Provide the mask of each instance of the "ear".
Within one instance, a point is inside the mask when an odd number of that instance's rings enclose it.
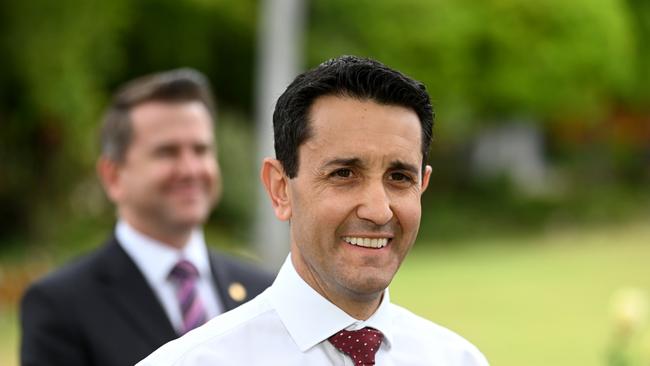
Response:
[[[288,177],[284,174],[284,170],[281,163],[277,159],[269,158],[265,158],[262,164],[261,173],[261,180],[270,199],[274,211],[277,218],[283,221],[286,221],[290,219],[292,214],[290,198],[288,192]]]
[[[428,186],[430,178],[432,172],[432,168],[430,165],[426,165],[423,173],[422,180],[422,186],[421,193],[424,193],[426,190]]]
[[[101,183],[109,199],[115,203],[120,199],[122,192],[121,193],[120,176],[120,168],[118,163],[104,156],[101,156],[96,163],[96,170]]]

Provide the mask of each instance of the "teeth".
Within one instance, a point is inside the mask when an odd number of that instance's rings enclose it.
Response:
[[[389,238],[373,238],[351,237],[343,237],[343,240],[353,245],[371,248],[381,248],[387,245]]]

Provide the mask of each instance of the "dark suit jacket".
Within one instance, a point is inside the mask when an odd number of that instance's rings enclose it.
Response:
[[[111,239],[105,246],[85,257],[49,275],[29,287],[22,300],[20,317],[22,329],[21,356],[21,366],[59,365],[64,366],[120,366],[133,365],[165,343],[178,337],[164,310],[146,281],[143,275],[115,239]],[[210,262],[218,293],[226,310],[230,310],[257,295],[271,284],[273,278],[264,272],[222,255],[210,253]],[[240,302],[234,300],[228,293],[229,285],[235,282],[241,283],[247,291],[247,297]]]

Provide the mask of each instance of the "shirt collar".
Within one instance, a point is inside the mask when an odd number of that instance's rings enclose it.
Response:
[[[171,270],[180,259],[186,259],[195,265],[199,273],[200,277],[210,276],[211,272],[207,249],[204,239],[203,233],[198,229],[193,230],[188,241],[184,247],[178,249],[149,237],[135,229],[124,220],[120,219],[116,225],[115,234],[121,246],[133,260],[151,284],[157,284],[166,281]]]
[[[269,291],[270,299],[280,318],[292,338],[299,348],[303,352],[324,341],[337,332],[343,329],[356,330],[366,327],[371,327],[383,332],[386,345],[389,348],[393,338],[393,327],[390,314],[390,303],[388,290],[385,290],[382,301],[376,312],[366,321],[357,320],[323,297],[303,280],[296,271],[289,255],[285,261]]]

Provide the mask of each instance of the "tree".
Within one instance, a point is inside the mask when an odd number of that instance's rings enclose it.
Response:
[[[445,123],[438,127],[442,132],[462,135],[479,122],[496,121],[516,115],[542,121],[568,114],[590,119],[609,105],[614,98],[624,94],[633,79],[633,67],[635,47],[624,4],[618,0],[603,0],[595,4],[590,0],[548,0],[532,2],[523,0],[481,1],[464,0],[454,1],[430,1],[410,0],[397,2],[385,0],[351,2],[340,0],[327,1],[319,0],[313,2],[308,50],[311,64],[339,54],[350,53],[374,57],[425,82],[436,105],[443,106],[438,115]]]

